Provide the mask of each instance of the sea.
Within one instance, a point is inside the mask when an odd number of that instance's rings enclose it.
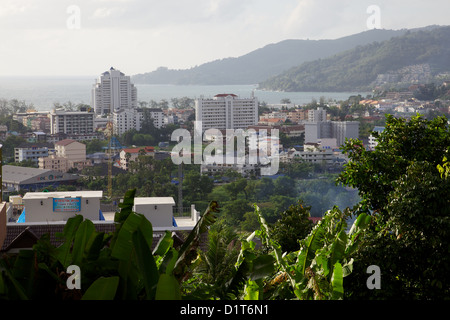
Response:
[[[167,100],[170,106],[171,99],[187,97],[193,99],[202,98],[211,98],[217,94],[226,93],[235,94],[241,98],[248,98],[254,95],[259,101],[272,105],[280,104],[282,99],[289,99],[292,104],[299,105],[308,104],[314,100],[319,101],[322,96],[327,101],[342,101],[353,95],[367,96],[368,92],[284,92],[259,90],[257,85],[156,85],[136,84],[138,100],[147,102]],[[0,76],[0,99],[25,101],[26,105],[32,105],[33,109],[40,111],[51,110],[55,104],[63,104],[69,101],[75,105],[81,103],[90,105],[92,87],[96,81],[97,76],[71,77],[10,77]]]

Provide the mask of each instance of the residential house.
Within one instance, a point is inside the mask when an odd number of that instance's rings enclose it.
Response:
[[[155,156],[155,152],[154,147],[151,147],[147,146],[145,147],[141,147],[127,148],[123,149],[120,153],[120,164],[122,169],[127,170],[129,169],[130,165],[130,163],[136,161],[139,155],[144,155],[153,157]]]

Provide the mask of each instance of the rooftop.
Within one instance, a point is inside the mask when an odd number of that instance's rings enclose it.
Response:
[[[56,145],[65,146],[75,142],[77,142],[77,141],[70,139],[65,139],[60,141],[59,141],[54,144]]]
[[[23,198],[24,200],[29,199],[37,199],[58,198],[68,198],[72,197],[93,198],[102,198],[103,194],[103,191],[72,191],[68,192],[29,192],[25,194]]]
[[[148,153],[149,152],[154,152],[154,147],[137,147],[135,148],[129,148],[123,149],[124,152],[132,154],[133,153],[139,153],[141,149]]]
[[[173,198],[171,197],[138,197],[134,198],[134,204],[168,204],[175,205],[175,202]]]

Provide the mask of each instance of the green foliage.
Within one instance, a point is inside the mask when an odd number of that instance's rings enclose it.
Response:
[[[361,266],[378,265],[383,273],[382,281],[383,289],[370,293],[364,290],[366,277],[365,270],[358,267],[348,280],[346,294],[349,299],[365,299],[369,298],[382,299],[441,299],[449,297],[450,280],[449,257],[450,204],[448,194],[450,187],[448,180],[445,176],[445,161],[450,143],[450,133],[445,117],[427,120],[420,116],[414,117],[409,121],[388,116],[385,131],[378,136],[378,147],[370,153],[362,149],[359,141],[349,141],[344,148],[351,160],[338,180],[343,183],[358,188],[362,200],[358,210],[372,214],[374,221],[364,236],[364,246],[352,256]]]
[[[328,58],[311,61],[292,68],[259,84],[262,89],[299,92],[315,91],[322,92],[368,90],[379,74],[384,74],[399,70],[404,67],[426,63],[430,63],[433,69],[448,71],[448,45],[450,38],[450,27],[443,27],[432,30],[412,32],[381,42],[374,42],[345,51]],[[434,92],[430,89],[420,93],[420,98],[427,98],[434,97]]]
[[[153,231],[150,223],[143,215],[132,212],[135,190],[131,190],[125,194],[124,200],[120,205],[121,210],[115,214],[116,231],[111,234],[96,231],[93,223],[79,215],[69,219],[60,235],[64,240],[62,244],[56,248],[50,245],[48,236],[41,238],[31,250],[23,250],[17,255],[3,257],[0,261],[0,299],[82,299],[86,300],[99,299],[181,299],[181,291],[180,282],[185,276],[192,263],[192,253],[196,252],[200,237],[215,220],[213,214],[216,210],[217,204],[213,202],[201,218],[180,249],[174,249],[170,233],[167,232],[152,252]],[[71,265],[77,265],[81,271],[81,289],[68,289],[65,282],[69,275],[64,272]]]
[[[273,225],[271,232],[272,238],[279,243],[284,252],[290,252],[299,250],[299,241],[307,236],[311,230],[313,225],[312,221],[308,219],[310,215],[309,211],[311,207],[305,207],[301,199],[296,205],[292,205],[285,211],[281,214],[281,218]]]

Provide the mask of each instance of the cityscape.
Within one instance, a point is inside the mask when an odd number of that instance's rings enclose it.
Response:
[[[283,41],[236,58],[220,59],[186,69],[161,67],[151,72],[128,72],[119,64],[103,66],[84,94],[91,100],[79,102],[68,91],[67,101],[55,101],[50,109],[36,105],[26,97],[5,98],[0,85],[1,203],[0,218],[0,300],[185,300],[170,311],[175,315],[255,314],[269,316],[277,307],[265,302],[277,299],[296,303],[300,300],[447,300],[450,296],[449,248],[450,70],[448,45],[450,26],[433,26],[394,30],[378,29],[379,6],[367,7],[369,30],[322,44],[331,52],[317,58],[274,56],[271,47],[287,48]],[[192,85],[208,86],[208,91],[219,85],[256,85],[250,94],[221,91],[161,100],[142,98],[140,88],[157,84],[170,85],[173,90]],[[68,8],[67,29],[79,29],[77,5]],[[289,93],[310,92],[318,96],[305,103],[289,98]],[[281,98],[276,103],[264,101],[263,92],[276,92]],[[301,44],[317,53],[318,40],[307,40]],[[352,92],[344,99],[330,98],[332,92]],[[222,301],[210,308],[197,303],[206,300]],[[244,300],[260,301],[244,307],[231,303]],[[345,50],[338,51],[340,41],[345,41]],[[286,64],[270,67],[277,59]]]

